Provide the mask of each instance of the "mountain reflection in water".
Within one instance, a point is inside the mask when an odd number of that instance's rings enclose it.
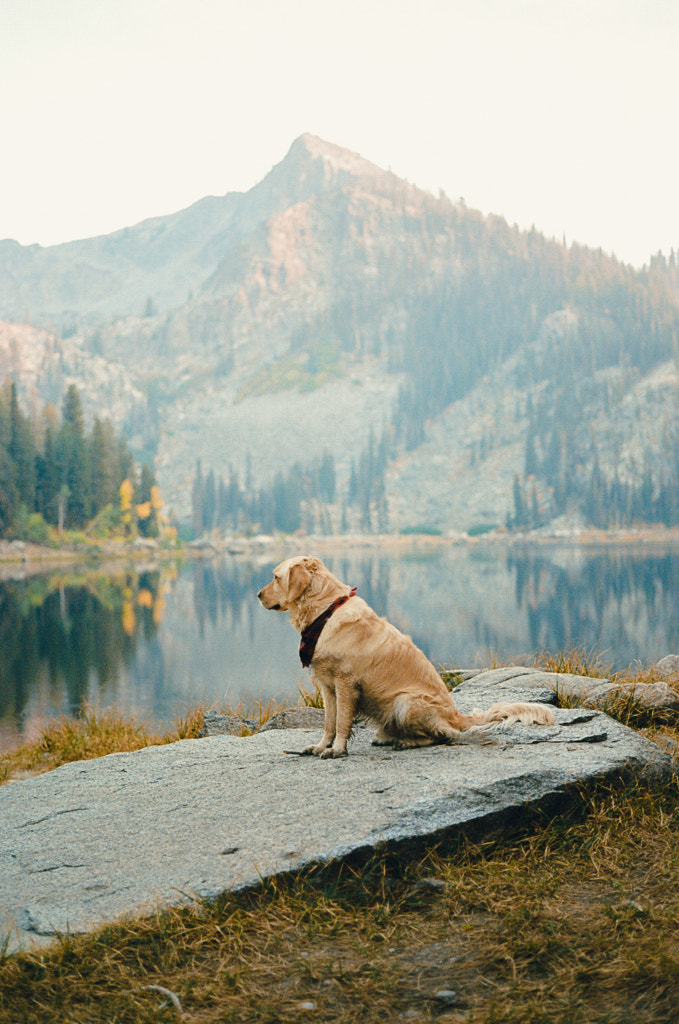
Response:
[[[255,597],[278,558],[269,562],[227,558],[218,563],[200,562],[148,572],[53,574],[0,583],[0,746],[10,746],[37,734],[41,725],[58,714],[77,715],[87,704],[102,708],[113,705],[162,726],[194,704],[222,706],[277,698],[293,700],[308,677],[297,658],[297,640],[286,616],[264,611]],[[497,659],[519,663],[542,650],[556,653],[580,646],[618,670],[635,661],[649,663],[679,648],[679,551],[658,549],[484,546],[443,548],[424,554],[371,550],[323,559],[377,610],[410,635],[437,665],[472,667]]]

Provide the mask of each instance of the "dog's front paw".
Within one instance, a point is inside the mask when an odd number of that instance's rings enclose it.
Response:
[[[339,758],[348,756],[346,749],[337,749],[330,747],[323,750],[320,754],[321,759]]]
[[[322,757],[325,756],[329,756],[327,752],[331,749],[330,747],[322,744],[312,744],[302,749],[301,754],[303,755],[318,756]]]

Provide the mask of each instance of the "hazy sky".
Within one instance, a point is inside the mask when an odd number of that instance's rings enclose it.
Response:
[[[657,250],[679,249],[679,0],[253,0],[0,0],[0,237],[44,245],[109,232],[154,215],[174,212],[207,195],[247,190],[283,158],[294,138],[307,131],[350,149],[422,187],[464,198],[468,206],[502,214],[511,222],[615,252],[622,260],[641,266]]]

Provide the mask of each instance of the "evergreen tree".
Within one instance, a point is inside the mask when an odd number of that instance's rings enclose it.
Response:
[[[204,531],[204,484],[202,472],[201,460],[197,459],[196,468],[192,491],[192,523],[193,533],[195,537],[200,537]]]
[[[336,479],[334,459],[331,454],[325,453],[319,467],[318,474],[318,490],[320,498],[326,502],[331,504],[335,501],[336,483]]]
[[[83,527],[92,515],[92,494],[90,453],[84,436],[84,419],[80,397],[76,385],[70,385],[64,399],[62,411],[62,423],[55,444],[55,460],[59,470],[62,493],[65,487],[68,491],[68,506],[61,505],[65,510],[64,526]]]
[[[93,424],[90,442],[92,501],[92,513],[95,514],[108,505],[115,505],[117,501],[118,491],[120,480],[120,469],[115,435],[111,423],[107,420],[103,422],[95,416]],[[130,467],[125,467],[124,471],[126,476]]]
[[[18,406],[16,387],[12,382],[10,390],[10,437],[8,455],[12,462],[18,501],[29,511],[33,510],[36,497],[35,489],[36,483],[35,467],[36,453],[32,432],[28,418],[23,415]]]

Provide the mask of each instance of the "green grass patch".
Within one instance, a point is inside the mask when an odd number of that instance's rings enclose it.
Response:
[[[441,536],[442,530],[438,527],[427,524],[418,524],[404,527],[400,530],[401,535]]]
[[[241,401],[247,397],[273,393],[284,390],[313,391],[332,380],[344,376],[344,371],[341,364],[339,344],[327,341],[321,341],[305,352],[289,354],[269,362],[262,366],[249,378],[245,381],[239,390],[236,401]]]
[[[498,523],[474,523],[466,531],[469,537],[480,536],[498,529]]]

